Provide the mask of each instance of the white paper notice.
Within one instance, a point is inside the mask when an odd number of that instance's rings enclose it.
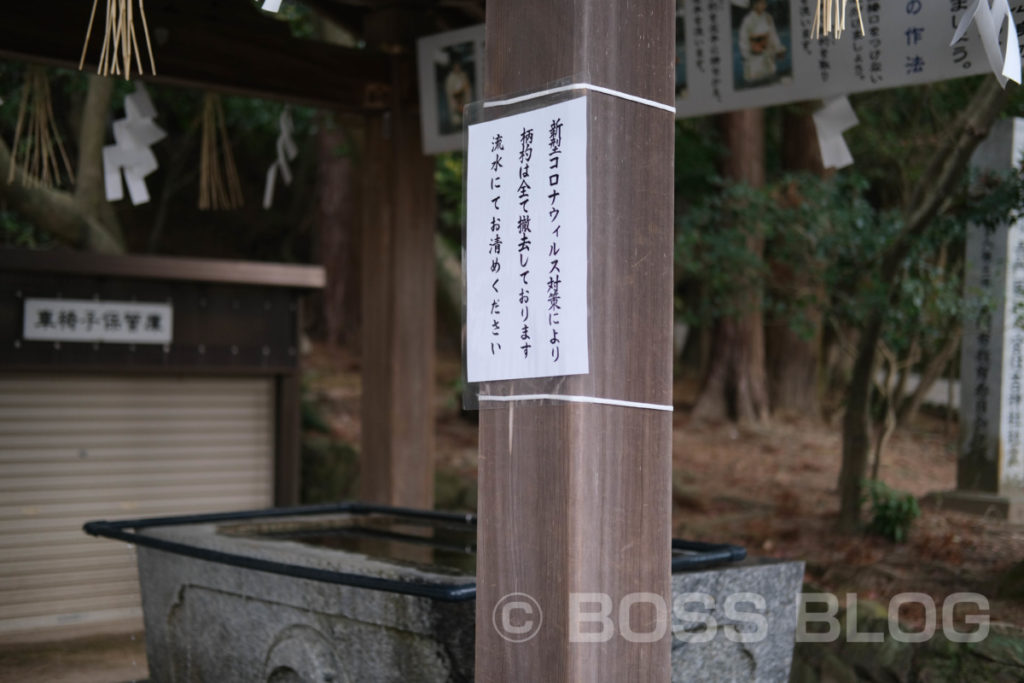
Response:
[[[587,98],[580,98],[468,127],[466,263],[467,293],[467,379],[471,382],[583,374],[589,373],[587,277]]]

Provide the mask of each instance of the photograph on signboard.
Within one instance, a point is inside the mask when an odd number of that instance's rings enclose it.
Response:
[[[484,31],[481,25],[422,38],[418,44],[418,65],[422,131],[424,152],[428,154],[461,149],[463,145],[463,110],[470,102],[481,99],[483,44]]]
[[[675,73],[675,92],[678,99],[686,96],[687,84],[685,37],[685,5],[684,0],[676,0],[676,39],[675,46],[676,50]]]
[[[443,136],[461,131],[464,106],[474,99],[474,82],[475,47],[473,42],[468,41],[443,48],[436,55],[434,65],[438,107],[439,131]]]
[[[731,0],[731,19],[733,35],[733,53],[734,89],[739,90],[790,82],[792,78],[790,15],[790,0]]]

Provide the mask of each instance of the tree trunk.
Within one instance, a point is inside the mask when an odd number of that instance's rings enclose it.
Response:
[[[323,112],[320,116],[316,141],[316,179],[314,244],[327,273],[324,289],[311,297],[309,310],[313,311],[312,328],[330,344],[345,347],[358,353],[361,347],[362,293],[361,193],[357,188],[360,178],[358,168],[360,151],[363,146],[363,122],[360,117],[346,116],[339,113]],[[315,25],[318,38],[327,43],[351,47],[357,45],[354,36],[342,25],[331,20],[327,14],[317,17]]]
[[[106,200],[102,150],[106,140],[108,123],[115,80],[91,74],[87,77],[89,83],[79,128],[77,179],[74,195],[75,201],[85,213],[94,216],[107,227],[112,237],[123,244],[124,239],[114,206]]]
[[[693,412],[694,419],[714,421],[732,419],[742,423],[758,423],[767,419],[767,407],[764,365],[764,337],[761,316],[759,312],[732,318],[723,318],[716,323],[709,371],[701,394]]]
[[[816,332],[809,340],[796,333],[786,321],[774,321],[766,327],[766,350],[771,404],[773,412],[819,417],[821,413],[818,376],[821,341],[821,316],[819,311],[807,311],[804,315],[810,318],[810,323]]]
[[[803,171],[823,177],[828,173],[824,167],[818,142],[816,127],[813,118],[813,111],[822,105],[820,101],[796,103],[783,109],[782,164],[783,170],[796,171]]]
[[[694,419],[718,420],[728,418],[744,423],[757,423],[767,420],[769,407],[765,366],[763,318],[761,306],[762,291],[758,288],[740,294],[735,308],[743,312],[731,318],[725,318],[716,323],[709,370],[693,412]],[[764,157],[764,110],[750,109],[720,115],[719,120],[728,152],[721,165],[724,178],[755,187],[763,186],[765,178]],[[765,245],[760,237],[751,237],[747,242],[747,249],[760,258]]]
[[[820,416],[819,374],[823,320],[818,302],[824,299],[823,283],[809,271],[797,272],[787,264],[772,260],[771,268],[776,286],[790,297],[811,293],[816,303],[800,312],[813,332],[809,338],[796,333],[790,321],[785,319],[770,320],[766,328],[766,346],[768,381],[772,411],[793,414]],[[802,103],[783,108],[782,169],[789,171],[801,171],[820,176],[825,175],[812,114],[817,103]],[[772,247],[769,243],[768,252],[770,262]],[[792,201],[801,202],[802,198],[795,196]]]
[[[327,273],[327,280],[322,296],[323,331],[327,342],[357,350],[360,337],[360,312],[361,308],[359,219],[361,215],[359,196],[354,187],[356,179],[353,136],[351,130],[339,121],[330,122],[330,115],[326,113],[321,123],[317,144],[318,149],[317,236],[320,256]]]
[[[936,150],[929,167],[915,191],[909,207],[905,226],[882,255],[878,277],[890,293],[887,305],[891,305],[898,291],[898,273],[914,242],[919,239],[962,174],[975,148],[986,136],[992,123],[1005,105],[1009,91],[1017,86],[1009,85],[1003,90],[994,78],[988,77],[981,83],[968,107],[950,128],[952,132],[946,143]],[[870,444],[869,433],[869,401],[873,370],[886,306],[882,305],[872,311],[858,341],[854,369],[847,390],[847,402],[843,425],[842,464],[838,482],[840,497],[839,529],[850,533],[859,527],[862,490]]]

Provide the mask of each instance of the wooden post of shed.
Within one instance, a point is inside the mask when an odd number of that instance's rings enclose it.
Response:
[[[393,57],[390,108],[367,116],[364,156],[364,195],[362,311],[363,316],[362,439],[360,498],[367,502],[422,508],[434,507],[434,422],[435,279],[433,241],[435,220],[433,160],[422,153],[419,117],[416,101],[415,69],[410,50]],[[411,44],[412,22],[393,9],[372,14],[367,21],[367,39],[385,49]]]
[[[663,410],[592,403],[522,401],[486,406],[480,412],[478,587],[476,631],[476,679],[482,681],[669,681],[671,633],[656,623],[660,615],[649,594],[660,595],[670,613],[671,413]],[[671,406],[673,114],[652,105],[590,91],[588,136],[590,376],[567,377],[565,393],[665,406]],[[660,103],[673,102],[674,6],[670,0],[586,2],[567,0],[490,0],[487,4],[486,97],[541,90],[559,79],[581,80]],[[574,620],[573,612],[591,614],[591,620]]]

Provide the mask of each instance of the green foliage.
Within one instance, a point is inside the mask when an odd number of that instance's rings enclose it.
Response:
[[[719,189],[720,183],[717,177],[717,163],[726,150],[710,117],[682,119],[676,122],[675,149],[675,194],[677,202],[677,213],[687,210],[689,206],[700,201],[702,197]]]
[[[54,240],[47,234],[37,228],[17,213],[4,208],[0,208],[0,245],[7,247],[12,247],[30,249],[40,249],[51,248],[54,244]]]
[[[471,512],[477,512],[477,490],[475,478],[467,473],[442,468],[438,468],[435,473],[435,508],[439,510]]]
[[[300,492],[301,502],[306,504],[333,502],[354,497],[357,487],[359,467],[357,451],[354,447],[333,437],[321,407],[305,394],[301,404],[301,416],[303,432],[301,444],[301,479]]]
[[[883,342],[898,357],[928,358],[938,350],[978,301],[963,295],[963,257],[967,226],[993,226],[1017,218],[1024,207],[1024,175],[1014,173],[971,180],[966,177],[903,260],[895,282],[882,282],[878,267],[905,225],[901,209],[880,207],[870,201],[871,181],[855,172],[843,172],[827,180],[808,175],[788,175],[759,189],[713,180],[714,190],[677,217],[676,254],[677,310],[689,325],[708,326],[721,317],[736,316],[757,305],[775,320],[785,320],[796,333],[810,338],[809,311],[823,314],[827,323],[840,331],[860,328],[873,310],[885,310]],[[758,239],[767,243],[767,261],[749,247]],[[805,283],[821,283],[821,288],[807,287]],[[749,296],[749,292],[761,292],[759,299]]]
[[[324,435],[307,434],[303,436],[301,452],[301,503],[308,504],[335,502],[354,497],[356,493],[359,469],[357,452],[351,445],[334,440]]]
[[[820,309],[828,305],[817,293],[799,285],[807,280],[826,281],[831,292],[851,280],[850,272],[863,266],[862,255],[867,247],[876,254],[884,240],[885,225],[879,225],[883,220],[861,196],[864,181],[855,175],[839,176],[829,182],[809,175],[789,175],[761,189],[715,180],[716,190],[678,217],[676,235],[676,279],[684,295],[679,311],[691,325],[708,325],[717,318],[741,314],[748,306],[761,306],[773,316],[789,320],[796,331],[808,332],[805,312],[811,307]],[[755,239],[769,243],[772,261],[783,265],[788,273],[798,273],[800,278],[781,277],[750,246]],[[752,300],[743,293],[764,292],[762,300]]]
[[[861,123],[844,134],[855,159],[858,172],[868,181],[870,201],[881,208],[901,208],[907,205],[914,187],[925,174],[932,154],[948,132],[953,119],[967,107],[981,79],[992,76],[981,76],[934,83],[916,87],[879,90],[851,96],[851,100]]]
[[[912,494],[890,488],[881,481],[869,480],[863,483],[871,505],[870,513],[872,517],[867,529],[869,533],[881,536],[897,543],[905,542],[912,523],[921,513],[916,499]]]
[[[434,176],[438,206],[438,228],[442,236],[452,245],[460,245],[462,241],[463,206],[464,155],[461,151],[436,155]]]

